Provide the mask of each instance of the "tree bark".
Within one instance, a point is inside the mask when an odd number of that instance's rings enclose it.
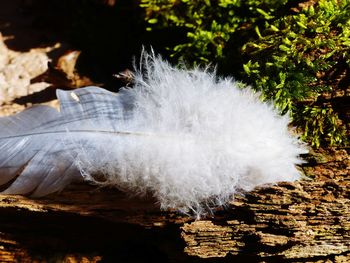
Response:
[[[173,212],[161,212],[152,198],[129,198],[114,189],[100,189],[87,185],[74,185],[61,193],[38,199],[32,199],[20,196],[0,196],[0,262],[30,262],[34,261],[83,262],[149,262],[153,261],[170,262],[233,262],[231,260],[253,262],[350,262],[350,196],[349,157],[344,150],[330,157],[322,155],[311,158],[303,168],[309,178],[293,183],[283,183],[258,189],[252,192],[236,196],[229,206],[216,212],[213,217],[197,221],[189,217]]]

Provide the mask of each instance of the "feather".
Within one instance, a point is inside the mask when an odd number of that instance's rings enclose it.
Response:
[[[88,87],[72,91],[57,90],[57,96],[60,103],[60,112],[46,106],[36,106],[13,116],[0,119],[0,185],[7,184],[3,194],[30,194],[34,196],[41,196],[61,190],[72,181],[85,179],[101,185],[112,185],[124,191],[140,194],[150,193],[157,198],[162,209],[174,208],[184,212],[192,212],[200,216],[215,207],[224,204],[239,190],[249,191],[261,185],[298,179],[300,175],[295,165],[302,163],[298,155],[305,153],[305,147],[288,131],[289,116],[280,116],[270,103],[262,103],[250,88],[240,89],[233,80],[220,78],[208,70],[176,68],[155,55],[144,54],[141,68],[134,73],[134,88],[123,88],[116,94],[97,87]]]

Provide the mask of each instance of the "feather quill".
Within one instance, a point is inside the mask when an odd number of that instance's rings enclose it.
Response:
[[[176,68],[155,55],[144,54],[141,68],[135,72],[134,87],[121,89],[119,93],[113,93],[97,87],[88,87],[72,91],[57,90],[57,96],[60,103],[60,111],[46,106],[37,106],[10,117],[0,118],[0,185],[8,184],[2,194],[30,194],[34,196],[41,196],[61,190],[72,181],[85,179],[102,185],[113,185],[125,191],[143,194],[152,193],[158,200],[162,209],[174,208],[186,213],[191,211],[200,216],[215,206],[226,203],[237,190],[249,191],[261,185],[283,181],[294,181],[300,177],[295,165],[302,163],[298,156],[305,152],[305,147],[288,130],[289,116],[280,116],[271,104],[259,101],[258,95],[249,89],[239,89],[233,80],[220,78],[208,70]]]

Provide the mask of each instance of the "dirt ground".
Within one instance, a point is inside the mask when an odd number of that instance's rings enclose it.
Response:
[[[62,43],[56,42],[45,43],[47,32],[39,30],[33,27],[33,17],[24,13],[22,8],[31,1],[24,1],[16,0],[14,1],[2,1],[0,4],[0,106],[0,115],[10,115],[34,104],[35,102],[23,99],[35,93],[41,92],[51,87],[50,83],[43,81],[32,81],[37,77],[48,71],[48,63],[53,61],[54,57],[51,55],[57,52],[63,53],[62,47]],[[57,104],[53,98],[43,98],[42,102],[55,106]]]
[[[4,116],[12,114],[22,110],[35,104],[47,104],[56,107],[58,106],[55,94],[56,89],[72,89],[89,85],[95,85],[102,86],[108,82],[113,77],[110,73],[105,81],[101,83],[94,82],[77,70],[77,64],[81,57],[81,52],[72,45],[63,36],[64,26],[56,28],[52,21],[50,25],[42,25],[45,21],[45,10],[40,10],[40,1],[22,0],[15,0],[13,1],[1,1],[0,8],[0,116]],[[118,85],[122,85],[117,80]]]

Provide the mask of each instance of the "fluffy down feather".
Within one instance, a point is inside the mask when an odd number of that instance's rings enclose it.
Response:
[[[145,54],[143,66],[135,75],[135,84],[133,88],[120,91],[132,100],[132,116],[117,125],[122,129],[138,136],[116,137],[111,140],[93,140],[99,156],[105,156],[104,161],[96,157],[96,152],[90,151],[80,155],[81,162],[90,164],[85,171],[88,175],[103,171],[106,184],[115,185],[120,188],[140,193],[150,192],[157,198],[163,209],[175,208],[185,212],[192,211],[199,216],[217,206],[226,203],[238,189],[249,191],[260,185],[282,181],[295,181],[300,175],[295,165],[300,163],[299,154],[305,153],[305,149],[288,130],[289,116],[280,116],[271,104],[262,103],[250,88],[241,90],[232,79],[224,79],[217,77],[215,73],[199,69],[192,70],[175,68],[160,58]]]
[[[61,108],[60,113],[48,107],[39,107],[30,109],[12,117],[0,119],[0,126],[4,128],[0,133],[0,184],[14,182],[2,193],[13,194],[31,194],[41,196],[61,189],[73,180],[79,179],[77,175],[79,171],[85,179],[103,185],[112,185],[125,191],[140,194],[150,193],[156,198],[163,209],[173,208],[186,213],[190,212],[200,216],[215,207],[226,203],[238,189],[249,191],[261,185],[283,181],[294,181],[300,177],[295,165],[302,163],[298,156],[305,151],[304,146],[288,131],[289,116],[280,116],[271,104],[261,102],[251,89],[240,89],[232,79],[224,79],[217,77],[215,73],[199,69],[174,68],[158,56],[143,54],[142,68],[135,73],[134,88],[123,88],[117,95],[95,87],[88,87],[71,92],[58,91]]]

